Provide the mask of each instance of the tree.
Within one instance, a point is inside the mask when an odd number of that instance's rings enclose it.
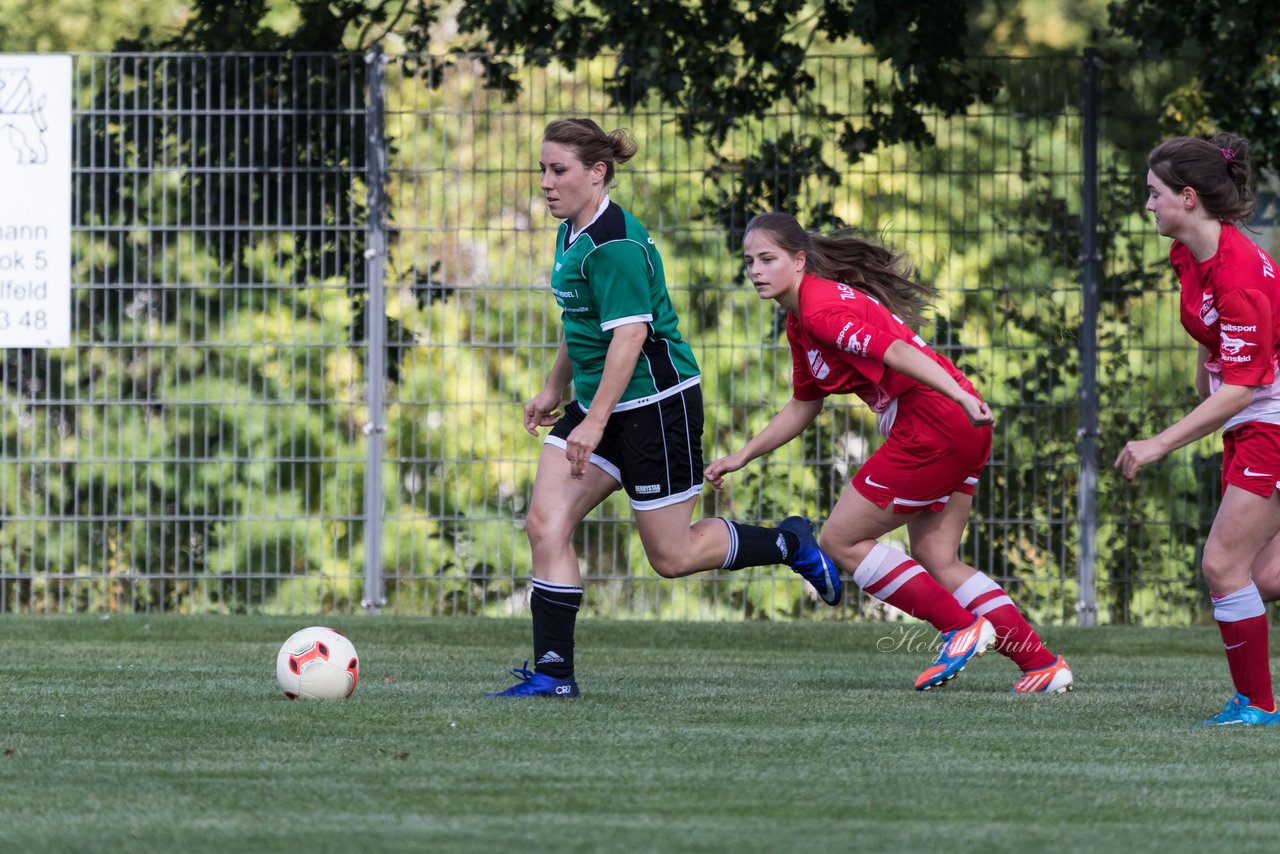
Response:
[[[72,400],[96,387],[119,388],[123,406],[102,413],[122,443],[118,455],[184,460],[147,467],[146,489],[122,466],[76,466],[55,483],[23,483],[5,492],[35,502],[40,489],[76,512],[110,503],[145,517],[157,506],[179,521],[116,528],[107,536],[121,566],[187,565],[192,574],[292,574],[309,586],[358,568],[360,481],[349,474],[363,447],[352,406],[367,378],[359,358],[364,322],[361,274],[366,126],[358,103],[334,99],[361,90],[367,65],[357,54],[393,34],[409,51],[426,49],[443,3],[199,0],[179,31],[145,30],[119,48],[175,52],[171,58],[116,62],[91,111],[104,118],[82,128],[83,160],[103,167],[81,175],[81,196],[104,201],[84,215],[93,283],[79,328],[138,346],[106,352],[93,376],[56,360],[17,372]],[[976,378],[1001,413],[1002,463],[994,469],[979,562],[999,576],[1042,578],[1048,565],[1069,573],[1074,565],[1074,398],[1078,388],[1076,260],[1079,256],[1078,139],[1060,130],[1071,121],[1081,62],[1068,56],[1053,65],[984,62],[974,57],[1014,42],[1030,45],[1029,16],[1017,2],[656,0],[648,4],[474,0],[459,12],[457,48],[507,53],[423,55],[397,65],[407,91],[439,83],[451,63],[469,87],[474,66],[508,99],[535,96],[546,65],[600,67],[596,53],[612,53],[604,88],[615,107],[671,116],[707,180],[699,213],[717,227],[685,230],[672,250],[671,266],[719,254],[693,275],[682,318],[708,342],[707,374],[786,380],[774,347],[780,328],[765,322],[746,352],[740,302],[727,293],[741,226],[751,211],[789,208],[814,228],[843,226],[851,195],[912,222],[925,264],[946,252],[969,285],[951,288],[928,337]],[[428,463],[387,478],[387,500],[415,504],[382,539],[395,575],[425,585],[418,600],[445,609],[464,603],[475,565],[493,559],[507,572],[528,556],[515,526],[527,486],[523,452],[484,417],[484,405],[513,400],[536,380],[538,352],[509,352],[510,341],[539,343],[556,320],[533,301],[514,319],[494,296],[439,282],[439,258],[417,258],[392,230],[390,254],[419,279],[395,283],[418,302],[387,322],[428,347],[391,346],[389,377],[411,402],[444,401],[442,411],[395,405],[386,434],[405,460],[466,460],[441,478]],[[1135,387],[1177,405],[1161,376],[1132,350],[1168,276],[1156,253],[1125,234],[1138,214],[1124,188],[1155,130],[1128,120],[1111,125],[1104,148],[1107,256],[1116,259],[1104,289],[1104,402],[1131,407]],[[829,507],[854,455],[840,444],[865,432],[865,412],[853,406],[824,417],[782,479],[761,471],[740,491],[748,513],[776,514],[797,498]],[[1105,531],[1100,566],[1113,556],[1181,574],[1194,563],[1165,538],[1136,534],[1129,520],[1195,519],[1196,497],[1174,474],[1169,511],[1144,494],[1120,493],[1125,522]],[[863,51],[869,45],[878,61],[842,72],[858,84],[847,98],[816,80],[815,54]],[[735,399],[712,444],[734,445],[765,416],[758,400]],[[5,437],[38,454],[78,413],[50,408],[43,432]],[[596,561],[622,576],[643,558],[597,539]],[[209,402],[271,401],[275,423]],[[264,521],[272,515],[326,520],[322,536]],[[203,352],[147,346],[158,330],[171,341],[208,340]],[[1130,97],[1135,88],[1116,64],[1106,82],[1111,97]],[[288,337],[332,344],[319,359],[282,345]],[[97,554],[101,543],[58,545],[51,536],[44,547],[59,554]],[[509,177],[490,175],[481,194],[511,198]],[[501,121],[467,128],[505,148]],[[655,207],[678,180],[660,175],[651,179]],[[1120,111],[1127,116],[1151,114],[1146,92]],[[1151,407],[1130,419],[1135,431],[1166,414]],[[154,242],[152,225],[184,233],[177,243]],[[961,120],[978,103],[1003,121]],[[239,607],[233,587],[215,588],[221,607]],[[240,516],[237,529],[188,521]],[[413,430],[422,415],[443,420],[436,430]],[[481,205],[471,194],[434,209]],[[238,57],[192,57],[200,51],[244,51]],[[210,374],[226,380],[226,391],[198,384]],[[906,175],[935,175],[927,193]],[[849,168],[875,155],[882,171]],[[1068,613],[1071,602],[1055,601],[1041,613]],[[757,613],[794,612],[761,600]],[[952,245],[948,234],[987,235]],[[1112,613],[1130,617],[1123,592]],[[289,117],[268,130],[266,112]],[[213,95],[219,109],[193,115]],[[333,600],[359,594],[329,586]],[[151,548],[152,562],[125,555]]]
[[[997,26],[1007,27],[1016,0],[819,0],[767,0],[761,4],[744,0],[654,0],[641,4],[625,0],[559,3],[540,0],[481,0],[464,4],[457,15],[460,49],[498,55],[488,64],[489,83],[514,98],[521,84],[508,56],[519,56],[534,67],[556,62],[568,67],[606,53],[617,57],[608,92],[616,105],[627,110],[656,96],[662,105],[676,110],[682,133],[719,147],[734,128],[783,104],[822,120],[850,164],[880,146],[903,142],[925,146],[933,139],[922,117],[926,112],[952,116],[992,96],[999,82],[964,61],[985,47]],[[185,26],[174,36],[148,30],[119,44],[123,48],[221,51],[362,50],[394,31],[410,52],[425,52],[446,4],[437,0],[407,0],[370,4],[353,0],[293,0],[297,24],[284,31],[268,22],[278,12],[265,0],[195,0]],[[747,206],[789,209],[795,202],[794,187],[768,180],[784,161],[793,177],[803,168],[827,181],[840,181],[837,172],[818,155],[823,139],[812,134],[783,136],[754,152],[723,156],[720,172],[752,175],[711,209],[734,241],[737,212]],[[805,62],[814,49],[859,39],[893,70],[890,79],[864,81],[865,116],[856,121],[812,101],[814,79]],[[815,226],[840,226],[827,209],[795,211]],[[438,66],[427,65],[423,76],[439,81]]]
[[[1270,0],[1225,0],[1208,4],[1191,0],[1118,0],[1109,5],[1111,23],[1119,33],[1133,40],[1147,53],[1158,58],[1185,58],[1187,71],[1181,83],[1165,98],[1165,126],[1172,132],[1204,136],[1219,128],[1245,136],[1252,142],[1251,155],[1258,169],[1275,168],[1280,161],[1280,5]]]
[[[991,96],[998,81],[964,63],[965,57],[983,44],[987,33],[974,26],[977,0],[949,3],[920,0],[770,0],[763,2],[662,0],[641,4],[623,0],[608,0],[590,5],[494,0],[467,4],[458,15],[459,30],[473,37],[469,47],[522,56],[527,64],[542,65],[554,61],[571,68],[578,62],[606,53],[616,57],[616,67],[607,88],[614,103],[625,111],[653,99],[676,112],[681,133],[719,149],[733,129],[782,107],[822,121],[823,134],[783,134],[764,142],[756,152],[720,156],[720,174],[737,174],[742,179],[710,209],[732,243],[738,239],[745,209],[790,209],[814,226],[843,226],[826,207],[795,210],[796,187],[811,176],[838,186],[840,173],[821,156],[825,135],[833,135],[849,164],[881,146],[901,142],[925,146],[933,139],[921,116],[925,111],[953,115]],[[813,100],[815,81],[806,61],[816,48],[857,38],[893,69],[889,80],[863,80],[866,114],[859,121]],[[497,60],[490,69],[493,80],[511,94],[520,90],[511,65]],[[770,176],[788,175],[781,183]]]

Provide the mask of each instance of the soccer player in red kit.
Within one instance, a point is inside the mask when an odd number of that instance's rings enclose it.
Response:
[[[1224,446],[1221,502],[1203,551],[1202,564],[1236,693],[1217,714],[1202,725],[1280,725],[1272,689],[1264,602],[1280,598],[1280,421],[1280,383],[1277,376],[1277,355],[1280,351],[1280,286],[1276,262],[1236,228],[1254,213],[1248,141],[1238,136],[1220,133],[1212,141],[1183,137],[1166,140],[1149,154],[1147,210],[1154,214],[1157,233],[1174,239],[1169,257],[1181,285],[1181,323],[1198,345],[1196,383],[1202,402],[1194,410],[1155,437],[1127,442],[1114,465],[1130,481],[1141,467],[1221,428]]]
[[[934,290],[910,278],[902,257],[878,245],[852,237],[828,237],[808,233],[787,213],[770,213],[755,217],[747,226],[743,244],[746,269],[760,299],[773,299],[788,311],[786,331],[793,357],[793,398],[745,447],[708,465],[704,476],[719,489],[725,476],[798,436],[819,414],[827,395],[855,393],[876,413],[884,442],[860,468],[832,511],[820,538],[820,548],[867,593],[934,626],[943,637],[939,657],[915,680],[917,690],[930,690],[955,677],[971,659],[996,646],[1024,671],[1012,690],[1018,693],[1059,693],[1072,689],[1072,672],[1064,659],[1049,652],[1006,593],[992,579],[958,559],[959,544],[969,516],[974,490],[991,450],[993,414],[969,381],[949,360],[933,351],[906,323],[917,323]],[[876,540],[905,524],[908,530],[912,556]]]

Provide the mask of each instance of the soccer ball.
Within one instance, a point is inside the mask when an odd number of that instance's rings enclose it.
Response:
[[[326,627],[314,626],[299,630],[289,637],[282,646],[276,660],[277,681],[288,699],[337,699],[350,697],[357,687],[359,666],[356,650],[350,640],[339,632]]]

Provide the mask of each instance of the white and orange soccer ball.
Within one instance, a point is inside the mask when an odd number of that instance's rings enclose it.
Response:
[[[276,660],[277,681],[288,699],[344,699],[351,696],[357,687],[359,670],[359,661],[354,645],[347,637],[332,629],[313,625],[298,631],[289,637],[281,647]]]

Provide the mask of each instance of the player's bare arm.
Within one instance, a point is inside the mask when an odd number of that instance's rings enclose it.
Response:
[[[524,405],[524,427],[532,436],[538,436],[537,427],[554,425],[561,415],[559,408],[572,376],[572,366],[568,355],[566,342],[562,336],[555,361],[542,390]]]
[[[705,468],[703,477],[717,489],[723,488],[723,477],[727,474],[742,468],[754,459],[768,453],[785,444],[803,432],[823,409],[823,400],[800,400],[793,397],[784,408],[773,417],[763,430],[751,439],[739,451],[714,461]]]
[[[1218,430],[1231,418],[1251,402],[1254,387],[1224,384],[1186,416],[1156,436],[1148,439],[1129,441],[1114,462],[1114,467],[1128,480],[1134,479],[1140,467],[1159,460],[1169,453]]]
[[[995,419],[988,405],[980,398],[964,390],[943,368],[924,353],[902,340],[896,340],[886,350],[884,360],[886,366],[931,388],[957,403],[975,426],[991,425]]]

